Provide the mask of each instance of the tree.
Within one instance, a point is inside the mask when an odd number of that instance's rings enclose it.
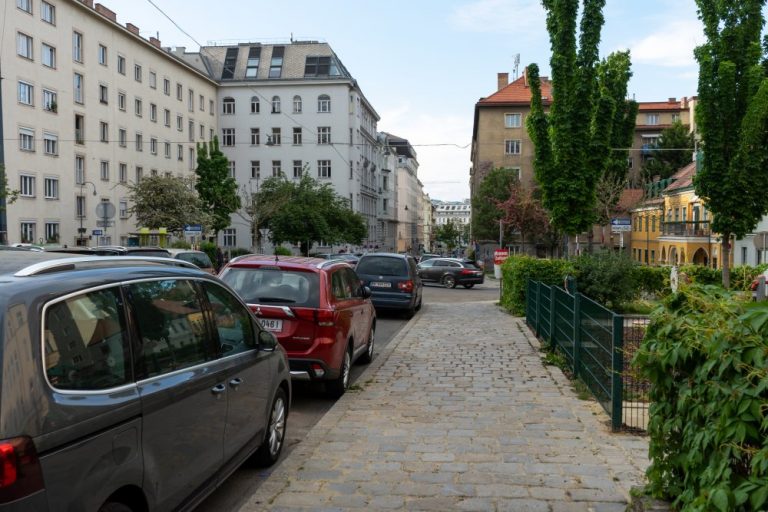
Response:
[[[321,184],[304,172],[299,181],[288,181],[284,176],[267,179],[256,197],[259,202],[269,203],[278,200],[280,207],[269,214],[266,224],[271,231],[271,239],[276,244],[287,242],[300,242],[302,253],[308,255],[313,243],[321,240],[328,244],[346,243],[359,244],[368,236],[367,223],[361,215],[352,211],[348,201],[337,194],[329,183]]]
[[[453,249],[457,247],[460,242],[462,232],[461,229],[456,226],[452,219],[449,219],[445,224],[438,226],[435,230],[435,240],[446,245],[449,253],[453,251]]]
[[[153,228],[165,227],[172,232],[181,232],[185,224],[201,224],[205,226],[210,225],[211,218],[195,190],[194,179],[159,175],[144,178],[137,183],[128,185],[129,197],[132,204],[128,211],[135,216],[138,225]]]
[[[650,152],[651,157],[643,167],[643,173],[646,181],[650,181],[654,176],[658,176],[662,179],[668,178],[677,171],[691,162],[694,148],[694,134],[678,120],[668,127],[662,130],[657,144]]]
[[[237,211],[241,205],[236,180],[230,176],[227,158],[223,154],[219,147],[218,139],[216,136],[208,143],[197,144],[197,166],[196,170],[197,180],[195,187],[205,207],[212,217],[211,228],[216,235],[231,224],[231,214]]]
[[[536,190],[530,187],[526,187],[516,181],[511,183],[508,188],[508,196],[506,200],[497,202],[496,206],[502,213],[501,221],[511,229],[520,233],[521,245],[525,248],[526,239],[533,241],[536,235],[542,235],[551,230],[547,212],[536,196]]]
[[[270,178],[264,182],[264,187],[256,192],[241,186],[240,193],[240,199],[242,207],[238,212],[239,216],[249,224],[252,238],[258,250],[262,250],[262,237],[261,230],[269,228],[270,219],[287,201],[289,191],[284,187],[276,186],[282,184],[282,181]]]
[[[721,234],[722,283],[727,288],[730,284],[730,241],[732,236],[740,238],[752,230],[768,208],[768,175],[765,171],[768,158],[768,82],[761,60],[763,56],[760,39],[763,22],[762,11],[765,0],[724,0],[717,2],[697,0],[700,18],[704,24],[705,43],[695,49],[695,55],[699,65],[699,101],[696,112],[704,154],[694,178],[694,188],[712,214],[711,230]]]
[[[511,183],[518,180],[510,170],[502,168],[491,169],[481,182],[476,192],[472,198],[472,234],[475,240],[497,240],[499,235],[499,219],[503,216],[496,203],[507,200]],[[489,162],[486,167],[491,167]]]
[[[4,211],[9,203],[10,204],[16,201],[20,192],[19,190],[13,190],[8,187],[7,175],[5,173],[5,166],[0,163],[0,211]]]
[[[631,75],[629,52],[617,52],[610,55],[602,63],[598,63],[598,47],[601,29],[604,22],[602,11],[604,0],[583,0],[578,52],[575,33],[579,3],[574,0],[543,0],[552,50],[552,106],[548,115],[544,114],[538,65],[532,64],[527,68],[531,88],[531,112],[526,125],[534,144],[534,172],[542,191],[542,202],[549,212],[554,229],[569,235],[578,234],[588,229],[595,220],[596,185],[606,172],[613,173],[621,167],[626,174],[626,152],[610,153],[616,148],[628,148],[632,142],[626,139],[629,127],[633,125],[637,106],[626,100],[626,85]]]

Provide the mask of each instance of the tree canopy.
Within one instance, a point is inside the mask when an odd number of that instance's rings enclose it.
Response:
[[[497,203],[509,199],[510,184],[517,182],[517,178],[509,169],[495,168],[490,171],[481,182],[472,198],[472,235],[475,240],[498,240],[499,232],[499,220],[503,214]]]
[[[549,233],[551,229],[547,212],[538,198],[537,190],[531,187],[526,187],[516,181],[508,185],[507,200],[497,202],[497,206],[502,213],[501,219],[508,228],[519,233],[521,242],[524,248],[526,243],[535,242],[537,238]]]
[[[644,178],[649,181],[655,176],[665,179],[671,176],[677,171],[691,162],[694,149],[694,133],[679,120],[661,131],[658,142],[655,147],[651,149],[650,154],[652,158],[647,161],[643,167]]]
[[[363,216],[351,210],[348,201],[337,194],[329,183],[320,183],[304,172],[298,181],[288,180],[284,176],[270,178],[265,181],[256,198],[257,204],[266,209],[269,205],[279,205],[279,208],[272,208],[265,221],[265,225],[270,229],[270,239],[276,244],[287,242],[297,242],[301,244],[303,254],[308,255],[313,244],[320,241],[330,244],[346,243],[359,244],[368,236],[368,226]]]
[[[631,76],[629,52],[615,52],[599,63],[598,48],[604,18],[602,12],[605,0],[583,0],[578,50],[576,42],[576,25],[580,2],[573,0],[544,0],[552,51],[550,62],[552,70],[552,103],[548,116],[544,111],[538,66],[532,63],[527,69],[531,91],[531,113],[527,121],[527,127],[534,144],[534,172],[542,192],[542,202],[549,212],[553,228],[570,235],[578,234],[588,229],[595,220],[596,184],[604,175],[627,174],[627,152],[619,149],[631,147],[631,135],[637,110],[636,104],[626,100],[627,82]]]
[[[462,237],[462,229],[456,225],[452,219],[449,219],[446,223],[436,227],[434,231],[435,241],[444,244],[450,252],[459,245]]]
[[[241,204],[236,180],[229,174],[228,160],[220,150],[218,138],[214,137],[209,143],[202,143],[197,145],[197,166],[196,170],[197,180],[195,187],[203,203],[212,216],[211,229],[216,233],[228,227],[231,223],[231,214],[236,212],[240,208]]]
[[[142,178],[138,183],[129,185],[129,198],[132,205],[129,209],[129,213],[135,215],[137,224],[144,227],[153,228],[165,227],[172,232],[180,232],[185,224],[200,224],[205,227],[210,226],[211,218],[194,187],[194,179],[160,175]]]
[[[696,113],[704,154],[694,177],[694,188],[712,214],[711,230],[722,235],[721,254],[723,286],[728,287],[730,279],[730,240],[732,235],[741,238],[753,229],[768,209],[768,173],[764,172],[768,165],[768,82],[762,60],[764,56],[761,46],[762,12],[765,0],[722,0],[718,2],[697,0],[700,18],[704,24],[705,43],[695,49],[695,55],[699,65],[698,103]]]

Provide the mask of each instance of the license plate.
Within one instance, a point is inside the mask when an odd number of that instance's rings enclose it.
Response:
[[[282,331],[282,326],[283,322],[281,319],[277,319],[259,318],[259,320],[263,328],[267,330],[272,331],[278,332]]]
[[[370,287],[383,288],[391,288],[392,284],[389,282],[370,282]]]

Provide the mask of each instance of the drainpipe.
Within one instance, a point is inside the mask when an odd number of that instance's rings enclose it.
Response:
[[[4,155],[4,138],[3,123],[4,121],[2,107],[2,79],[1,65],[0,67],[0,186],[4,186],[6,182],[5,164]],[[6,198],[3,190],[3,194],[0,194],[0,245],[9,243],[8,238],[7,216],[6,212],[7,204]]]

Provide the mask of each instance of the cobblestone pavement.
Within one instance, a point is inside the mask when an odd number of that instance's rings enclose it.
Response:
[[[538,342],[520,319],[508,315],[492,302],[427,304],[357,381],[361,384],[341,398],[298,447],[243,506],[240,511],[426,510],[509,511],[624,511],[631,486],[642,484],[647,463],[647,438],[610,432],[608,417],[596,402],[579,400],[559,368],[542,365]]]

